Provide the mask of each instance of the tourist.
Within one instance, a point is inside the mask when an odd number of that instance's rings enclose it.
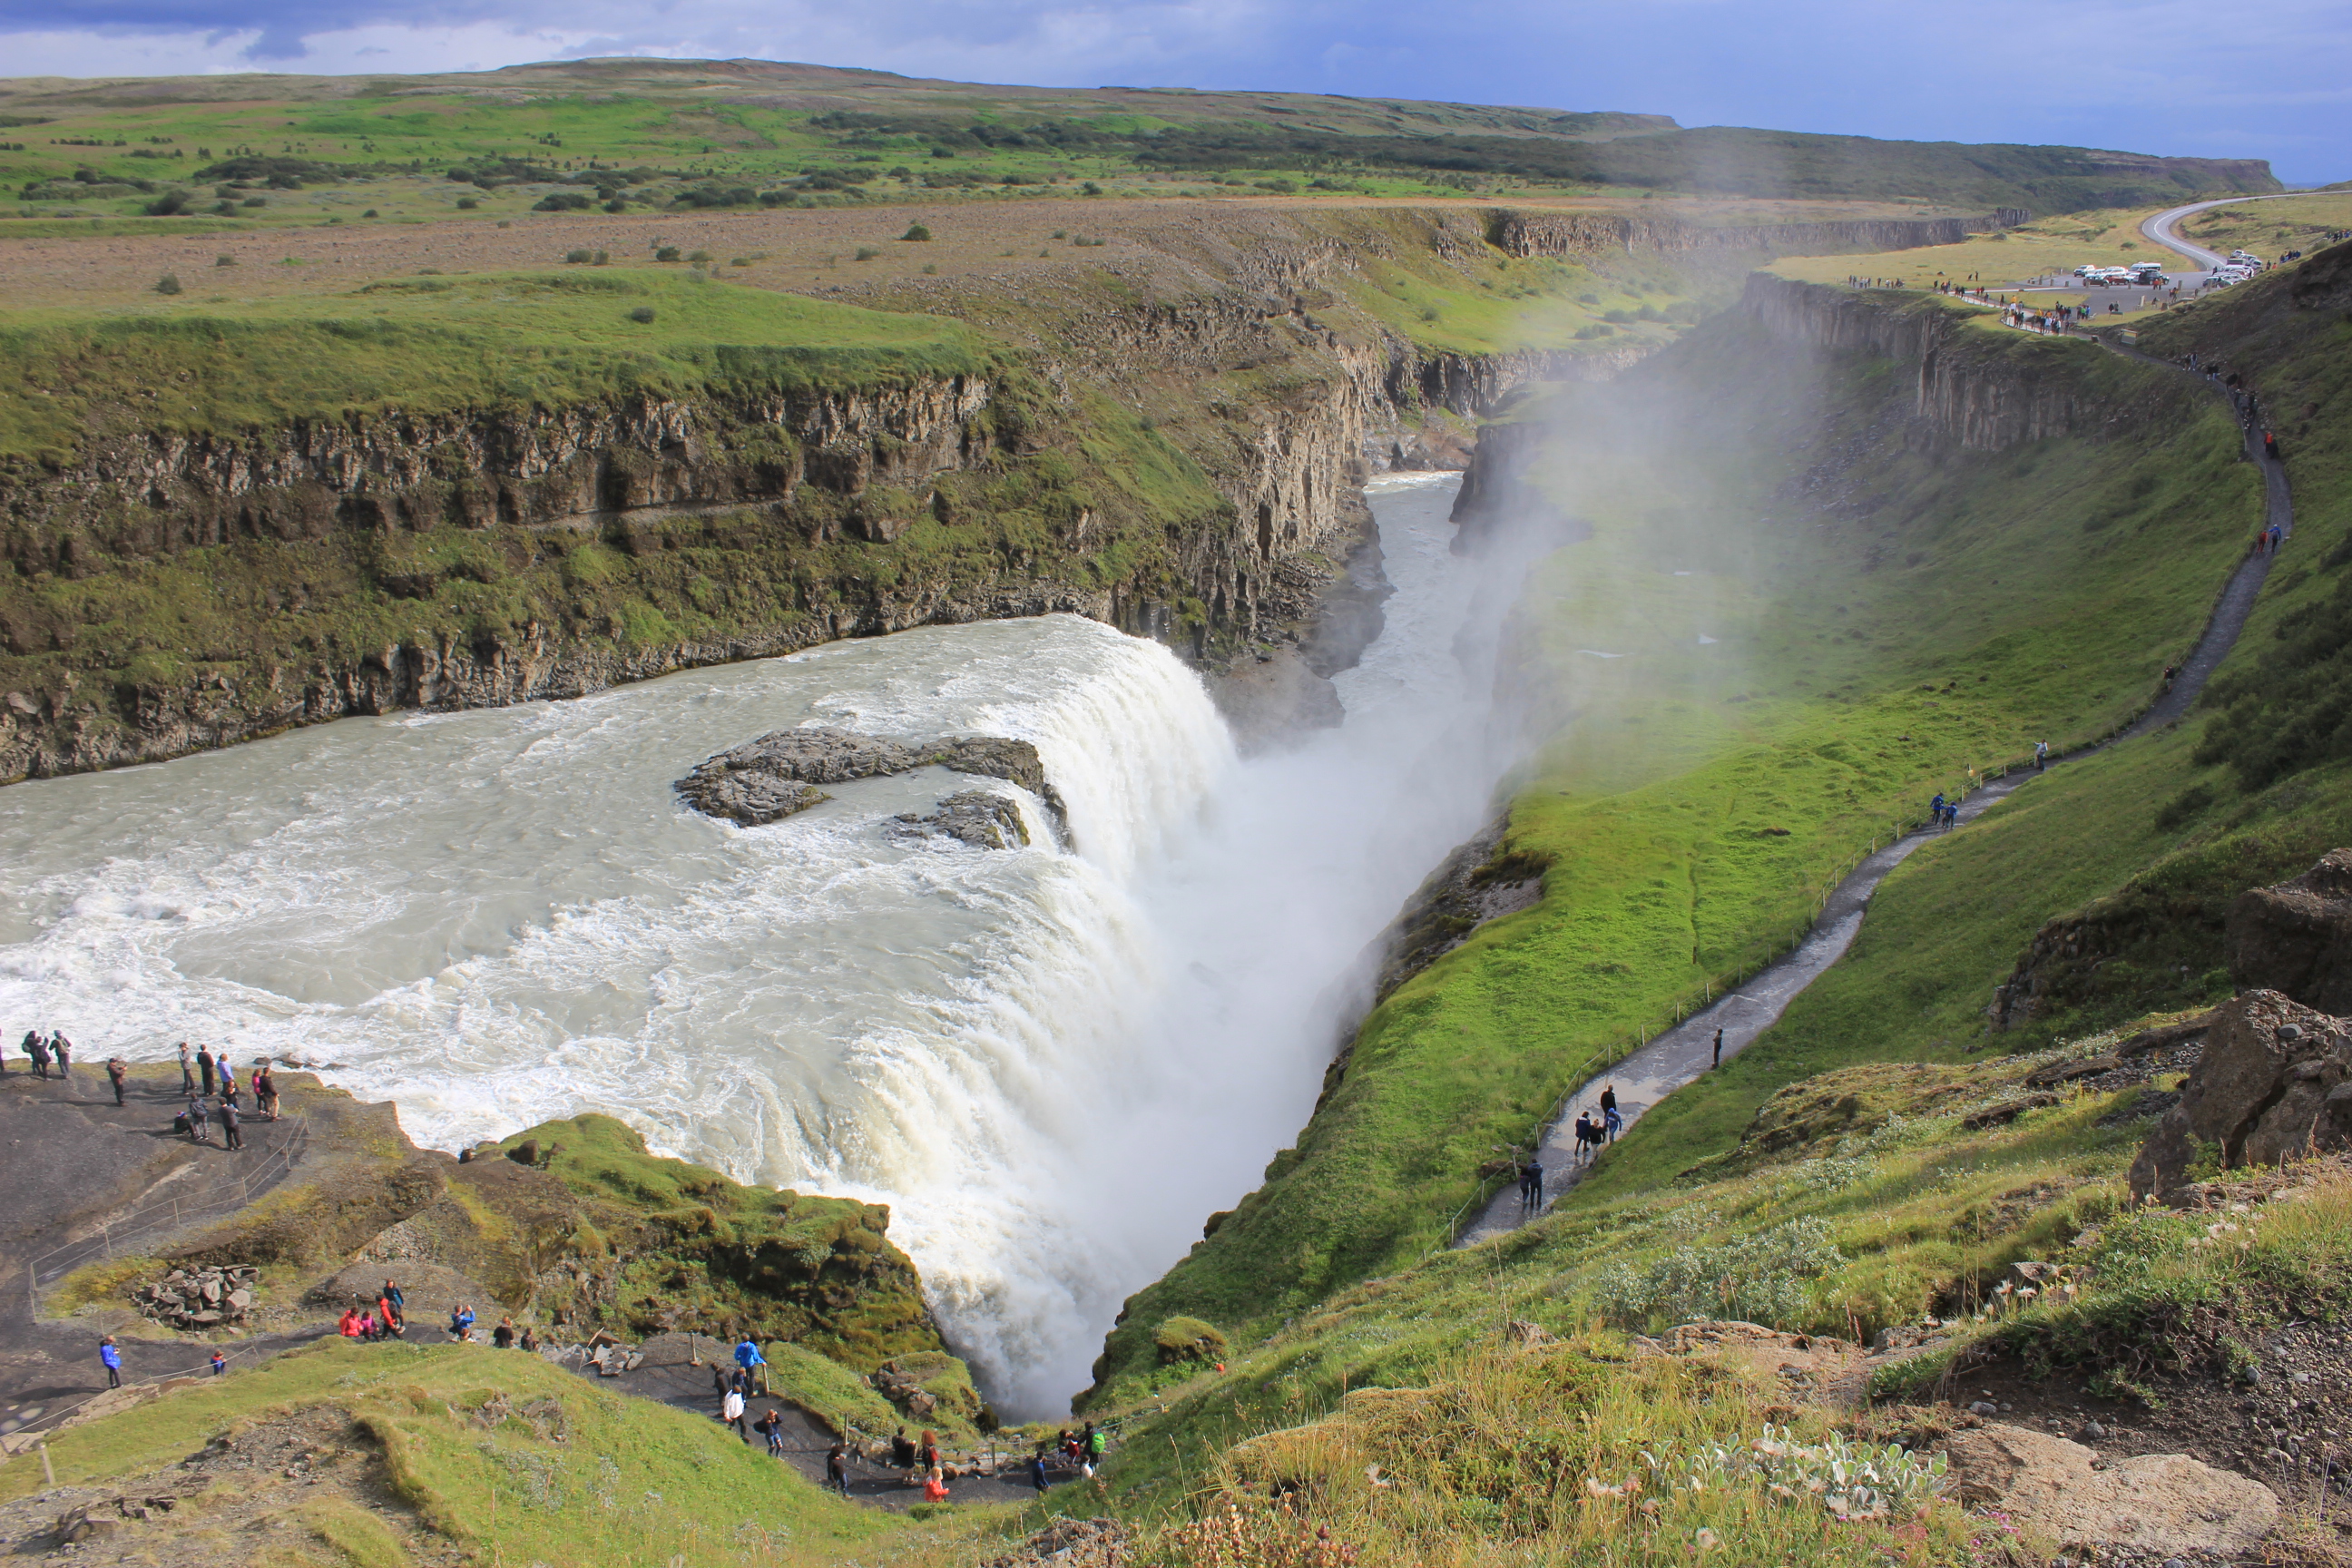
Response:
[[[1930,805],[1931,823],[1938,826],[1942,825],[1946,796],[1940,792],[1932,797]]]
[[[747,1330],[734,1350],[734,1358],[740,1373],[744,1392],[748,1394],[753,1392],[754,1378],[761,1384],[758,1392],[765,1393],[764,1373],[755,1369],[763,1369],[767,1364],[758,1346]]]
[[[341,1338],[359,1338],[358,1320],[360,1315],[356,1307],[347,1307],[341,1311],[337,1323],[337,1332]]]
[[[730,1387],[722,1399],[720,1420],[736,1429],[738,1436],[748,1442],[748,1433],[746,1429],[746,1402],[740,1390]]]
[[[1545,1170],[1537,1158],[1531,1157],[1523,1169],[1522,1179],[1528,1206],[1539,1210],[1544,1204]]]
[[[1725,1030],[1719,1026],[1714,1033],[1711,1068],[1719,1068],[1723,1053],[1725,1039]]]
[[[891,1462],[894,1469],[910,1472],[915,1468],[917,1455],[916,1444],[908,1437],[902,1425],[897,1430],[891,1440]]]
[[[1082,1443],[1085,1458],[1084,1468],[1086,1474],[1091,1479],[1107,1451],[1107,1436],[1090,1421],[1086,1424]]]
[[[381,1300],[388,1303],[394,1312],[404,1317],[404,1294],[400,1287],[389,1278],[384,1281],[380,1296]]]
[[[950,1494],[944,1482],[942,1472],[936,1468],[928,1471],[923,1485],[923,1491],[926,1501],[935,1503],[948,1500]]]
[[[61,1030],[52,1035],[51,1047],[61,1079],[69,1076],[71,1042],[63,1034]]]
[[[826,1462],[826,1481],[829,1489],[838,1490],[845,1499],[849,1496],[849,1481],[845,1445],[836,1440],[828,1451]]]
[[[193,1069],[190,1045],[183,1040],[177,1047],[178,1058],[183,1071],[183,1093],[193,1095],[196,1090],[196,1083]]]
[[[1580,1111],[1573,1129],[1576,1158],[1579,1163],[1584,1163],[1590,1156],[1591,1144],[1596,1140],[1589,1112]]]
[[[99,1353],[108,1377],[108,1388],[112,1389],[121,1387],[121,1353],[114,1338],[110,1335],[101,1338]]]
[[[1605,1086],[1599,1100],[1607,1138],[1612,1142],[1622,1125],[1617,1100],[1612,1083]]]
[[[500,1322],[492,1331],[492,1347],[502,1350],[512,1348],[517,1337],[517,1331],[509,1316],[502,1316]]]
[[[227,1369],[227,1359],[223,1352],[215,1350],[209,1361],[210,1374],[214,1376],[225,1375]]]
[[[257,1109],[267,1120],[273,1122],[278,1120],[278,1093],[268,1058],[263,1058],[256,1068],[251,1081]]]
[[[2049,755],[2049,746],[2045,740],[2036,742],[2034,747],[2034,757],[2037,773],[2045,772]],[[2173,671],[2168,666],[2164,674],[2164,689],[2169,690]]]
[[[193,1094],[189,1098],[186,1110],[175,1119],[175,1131],[184,1127],[194,1142],[200,1143],[208,1142],[209,1113],[201,1096]]]
[[[201,1092],[207,1098],[213,1095],[215,1089],[215,1059],[208,1047],[200,1047],[197,1053],[197,1061],[201,1080]]]
[[[526,1352],[536,1353],[540,1348],[533,1326],[527,1324],[522,1326],[517,1344],[518,1348]]]
[[[221,1085],[221,1095],[225,1103],[231,1106],[239,1106],[242,1089],[232,1068],[224,1057],[220,1061]]]
[[[462,1342],[470,1341],[472,1328],[476,1320],[476,1316],[469,1305],[461,1302],[453,1307],[449,1325],[449,1331],[453,1339]]]
[[[47,1038],[37,1031],[29,1036],[26,1050],[32,1060],[35,1072],[39,1079],[45,1081],[47,1078],[50,1057],[49,1047]]]
[[[1050,1483],[1043,1446],[1033,1456],[1030,1471],[1034,1486],[1038,1492],[1043,1493],[1047,1490]]]
[[[772,1457],[782,1458],[784,1451],[783,1439],[784,1422],[779,1409],[772,1406],[755,1426],[762,1432],[766,1441],[767,1451]]]
[[[232,1100],[224,1097],[217,1112],[224,1131],[225,1148],[233,1151],[241,1151],[243,1146],[237,1110]]]
[[[128,1065],[125,1059],[118,1056],[110,1058],[107,1063],[107,1071],[117,1106],[121,1108],[125,1103],[125,1090]]]

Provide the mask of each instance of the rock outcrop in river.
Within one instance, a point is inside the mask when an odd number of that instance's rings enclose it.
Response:
[[[829,798],[817,785],[905,773],[929,764],[1012,782],[1044,800],[1059,825],[1066,811],[1034,745],[1026,742],[993,737],[956,737],[912,744],[831,728],[815,727],[774,731],[711,757],[677,783],[676,790],[698,810],[750,826],[770,824]],[[973,811],[964,809],[944,831],[962,838]],[[951,797],[945,806],[968,800],[969,793]]]

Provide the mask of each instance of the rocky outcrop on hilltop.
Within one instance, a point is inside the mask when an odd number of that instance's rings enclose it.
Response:
[[[2238,996],[2217,1011],[2207,1031],[2201,1058],[2131,1169],[2134,1196],[2167,1195],[2183,1184],[2203,1152],[2215,1151],[2222,1167],[2274,1165],[2286,1160],[2352,1147],[2352,1026],[2270,991],[2257,990]]]
[[[913,744],[823,726],[772,732],[709,758],[676,784],[677,792],[697,809],[751,827],[774,822],[828,798],[817,785],[905,773],[936,764],[957,772],[1007,780],[1038,796],[1059,819],[1066,813],[1060,796],[1045,775],[1042,760],[1031,742],[993,737],[957,737]],[[968,806],[956,814],[959,826],[973,816],[976,808]],[[954,800],[992,800],[995,797],[958,795]]]

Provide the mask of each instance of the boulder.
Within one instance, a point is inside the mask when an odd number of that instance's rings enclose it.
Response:
[[[981,849],[1008,849],[1026,847],[1031,839],[1016,803],[1011,797],[983,791],[963,791],[944,798],[932,814],[902,813],[893,819],[894,831],[911,837],[929,835],[950,838]]]
[[[2151,1560],[2195,1552],[2233,1559],[2253,1548],[2277,1520],[2279,1500],[2263,1485],[2182,1455],[2137,1456],[2094,1468],[2097,1454],[2078,1443],[1999,1422],[1954,1432],[1946,1444],[1954,1495],[1966,1506],[1993,1509],[2074,1550],[2122,1551]]]
[[[2273,887],[2251,889],[2241,895],[2230,911],[2224,952],[2231,974],[2241,986],[2273,990],[2306,1005],[2332,1015],[2352,1015],[2352,848],[2331,850],[2302,876]]]
[[[2343,1021],[2305,1006],[2274,991],[2258,990],[2238,996],[2215,1011],[2200,1061],[2189,1076],[2179,1100],[2165,1116],[2134,1163],[2130,1180],[2135,1197],[2167,1196],[2181,1186],[2201,1144],[2219,1144],[2224,1167],[2273,1164],[2284,1159],[2352,1146],[2352,1040]]]

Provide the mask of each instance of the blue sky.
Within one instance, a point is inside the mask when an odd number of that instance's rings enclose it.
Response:
[[[1075,0],[0,0],[0,71],[79,76],[265,69],[330,72],[463,69],[600,54],[785,58],[982,81],[1272,89],[1668,113],[1687,125],[1733,124],[1927,140],[2070,142],[2158,153],[2264,157],[2293,183],[2352,178],[2352,5],[2344,0],[1984,0],[1965,8],[1822,0],[1454,0],[1444,5],[1385,0],[1182,0],[1089,5]]]

